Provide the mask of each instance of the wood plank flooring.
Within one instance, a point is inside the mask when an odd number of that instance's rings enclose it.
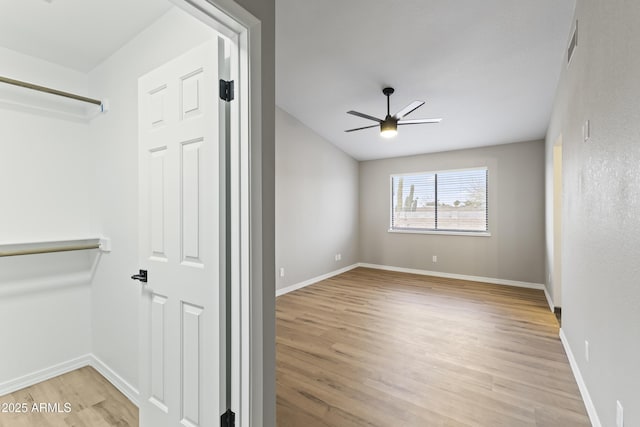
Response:
[[[0,427],[138,427],[138,408],[134,405],[119,391],[90,366],[79,369],[4,396],[0,397]],[[19,410],[26,409],[26,413],[16,411],[19,406]]]
[[[558,323],[548,307],[542,291],[358,268],[346,273],[277,298],[277,427],[415,426],[420,427],[456,426],[505,427],[534,426],[554,427],[591,426],[558,334]]]

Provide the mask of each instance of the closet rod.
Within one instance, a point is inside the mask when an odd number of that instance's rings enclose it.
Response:
[[[69,246],[49,247],[49,248],[17,250],[13,251],[0,252],[0,257],[16,256],[23,255],[40,254],[47,253],[62,252],[83,250],[94,249],[99,249],[101,244],[90,244]]]
[[[102,105],[102,101],[66,92],[42,86],[30,83],[12,79],[5,77],[0,76],[0,82],[30,89],[51,94],[68,98],[80,101],[97,105]]]

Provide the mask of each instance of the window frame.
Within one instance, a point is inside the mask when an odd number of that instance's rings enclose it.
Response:
[[[393,173],[389,175],[389,191],[388,195],[389,207],[389,226],[388,233],[411,234],[451,235],[458,236],[466,236],[491,237],[490,226],[489,197],[489,168],[486,166],[479,166],[473,167],[453,169],[448,169],[433,171],[412,172],[404,173]],[[478,231],[468,230],[449,230],[410,228],[393,228],[394,203],[393,182],[394,178],[406,176],[426,175],[431,174],[436,176],[435,190],[436,204],[437,205],[437,174],[448,173],[469,171],[473,171],[482,170],[486,171],[486,196],[485,200],[486,208],[486,216],[487,230]]]

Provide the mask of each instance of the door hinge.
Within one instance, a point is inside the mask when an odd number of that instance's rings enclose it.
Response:
[[[221,427],[235,427],[235,413],[229,409],[226,412],[221,415]]]
[[[234,99],[234,80],[226,81],[220,78],[219,85],[220,99],[225,100],[223,101],[229,102]]]

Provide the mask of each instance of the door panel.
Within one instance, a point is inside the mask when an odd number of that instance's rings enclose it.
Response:
[[[221,269],[224,254],[220,250],[220,207],[224,200],[224,191],[221,187],[219,105],[217,90],[220,40],[211,40],[139,78],[140,255],[139,260],[141,268],[148,270],[148,280],[141,293],[140,341],[140,427],[187,426],[212,426],[218,423],[224,396],[225,378],[220,373],[225,343],[222,323],[224,308]]]
[[[182,362],[182,407],[183,412],[182,417],[194,425],[199,425],[199,408],[197,403],[199,402],[201,393],[200,386],[201,363],[200,356],[200,343],[202,342],[201,331],[201,321],[203,308],[182,302]]]
[[[192,266],[204,267],[200,258],[200,247],[201,233],[200,229],[201,207],[201,201],[202,195],[200,194],[201,182],[201,176],[202,146],[203,140],[200,138],[195,140],[189,141],[181,144],[181,155],[182,159],[181,166],[182,190],[183,199],[181,205],[182,213],[182,237],[181,241],[182,249],[182,263],[188,263]]]
[[[162,411],[167,412],[167,407],[165,403],[165,373],[164,354],[164,340],[165,332],[164,328],[166,315],[165,314],[165,306],[168,299],[155,293],[151,300],[152,305],[151,310],[151,349],[150,357],[151,375],[150,401]]]
[[[165,249],[165,224],[164,220],[165,212],[165,162],[167,151],[167,147],[163,146],[149,150],[150,176],[149,175],[150,195],[150,207],[149,211],[150,233],[150,256],[160,260],[166,261]]]

